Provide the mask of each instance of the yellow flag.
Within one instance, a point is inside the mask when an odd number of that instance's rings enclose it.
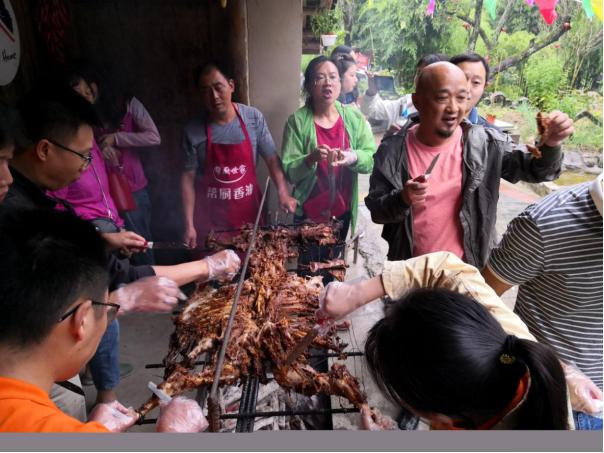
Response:
[[[602,22],[603,3],[602,0],[591,0],[591,4],[593,11],[598,19]]]

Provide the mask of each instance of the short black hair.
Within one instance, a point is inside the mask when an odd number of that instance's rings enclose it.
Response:
[[[32,210],[1,208],[0,216],[0,343],[10,347],[23,348],[42,342],[59,320],[62,314],[79,298],[84,297],[102,301],[108,284],[107,257],[104,241],[92,224],[68,213],[45,209]]]
[[[338,54],[331,58],[337,68],[341,79],[349,68],[356,65],[356,61],[348,54]]]
[[[350,55],[350,54],[353,50],[350,46],[344,45],[338,45],[338,46],[334,48],[330,56],[332,58],[336,57],[338,55],[343,54]]]
[[[434,53],[432,54],[428,54],[421,57],[418,61],[416,65],[416,69],[421,68],[422,68],[431,64],[442,61],[447,61],[448,59],[447,55],[438,53]]]
[[[92,105],[73,90],[65,84],[58,83],[54,81],[42,83],[25,95],[17,106],[23,122],[26,139],[26,143],[16,149],[16,152],[22,152],[24,148],[32,145],[45,138],[63,142],[67,141],[73,137],[82,125],[87,125],[94,127],[99,125],[98,117]]]
[[[15,109],[8,105],[0,103],[0,149],[16,146],[23,141],[23,135],[22,124],[18,113]]]
[[[212,71],[216,70],[222,74],[228,81],[234,79],[234,72],[230,63],[226,61],[211,60],[201,64],[194,68],[193,73],[193,78],[196,86],[199,86],[200,80],[201,77],[206,75]]]
[[[451,57],[449,61],[453,64],[458,65],[465,62],[471,62],[475,63],[478,62],[482,63],[485,69],[485,85],[489,78],[490,72],[489,65],[484,57],[474,52],[470,52],[466,53],[460,54]]]

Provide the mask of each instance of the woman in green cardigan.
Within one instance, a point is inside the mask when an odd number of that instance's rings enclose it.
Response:
[[[336,65],[327,57],[319,56],[309,63],[305,73],[304,88],[307,95],[306,104],[289,117],[284,130],[283,151],[283,167],[290,181],[295,187],[293,195],[298,201],[295,221],[324,222],[335,216],[342,224],[340,239],[344,240],[350,227],[354,235],[358,205],[358,173],[371,173],[373,165],[373,155],[376,149],[376,144],[369,125],[359,110],[353,106],[344,106],[337,100],[341,90],[341,83]],[[311,261],[338,257],[329,255],[327,250],[319,256],[312,256]]]

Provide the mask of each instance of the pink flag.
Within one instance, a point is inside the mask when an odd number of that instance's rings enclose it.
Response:
[[[533,6],[534,4],[534,0],[526,0],[526,2],[528,5],[529,6]]]
[[[429,0],[429,1],[425,14],[427,16],[433,16],[435,7],[435,0]]]
[[[558,0],[534,0],[542,16],[547,24],[550,25],[556,20],[557,14],[555,10]]]

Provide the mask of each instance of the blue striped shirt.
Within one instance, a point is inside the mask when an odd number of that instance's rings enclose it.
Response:
[[[597,180],[557,191],[528,208],[511,222],[499,245],[493,250],[488,263],[489,269],[502,281],[519,287],[515,310],[538,340],[553,347],[561,359],[576,366],[602,389],[603,267],[603,226],[601,210],[601,187],[594,198],[594,192],[603,179],[601,174]],[[598,208],[595,198],[600,198]]]

